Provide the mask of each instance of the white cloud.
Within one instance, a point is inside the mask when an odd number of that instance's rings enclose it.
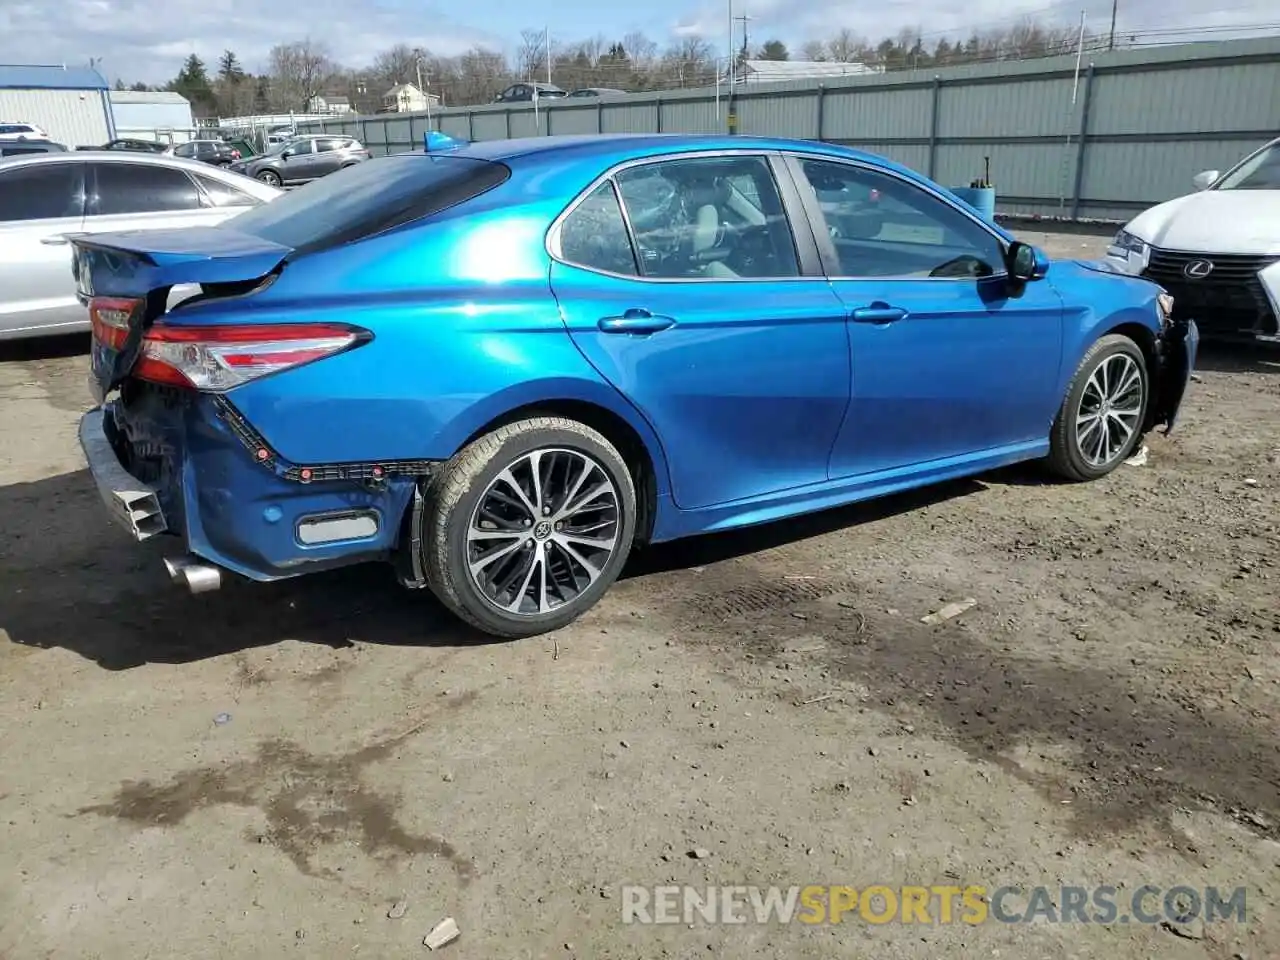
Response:
[[[308,38],[327,46],[333,58],[346,65],[365,65],[379,52],[399,43],[420,45],[439,55],[455,55],[478,43],[498,48],[504,38],[451,21],[428,6],[393,7],[378,0],[309,0],[298,18],[282,14],[280,6],[255,0],[71,0],[35,3],[18,0],[0,0],[0,63],[60,63],[88,65],[90,58],[101,58],[100,69],[110,78],[158,83],[172,79],[189,53],[200,55],[212,72],[222,51],[232,49],[247,70],[263,70],[271,46]]]
[[[1110,28],[1111,0],[979,0],[960,6],[944,0],[879,0],[871,7],[863,0],[733,0],[735,15],[750,14],[749,29],[753,43],[775,37],[795,46],[806,40],[827,38],[843,27],[873,42],[907,29],[921,31],[927,45],[941,37],[967,36],[971,31],[1007,29],[1024,17],[1055,24],[1076,24],[1084,8],[1089,31],[1103,34]],[[1201,0],[1125,0],[1119,5],[1118,34],[1138,33],[1143,42],[1203,39],[1226,39],[1241,33],[1208,31],[1203,28],[1244,27],[1253,24],[1277,22],[1273,0],[1237,0],[1226,7],[1210,7]],[[702,36],[719,47],[727,43],[728,0],[706,0],[672,25],[673,33]],[[742,23],[735,23],[736,44],[741,42]],[[1186,29],[1188,33],[1174,34],[1169,31]]]

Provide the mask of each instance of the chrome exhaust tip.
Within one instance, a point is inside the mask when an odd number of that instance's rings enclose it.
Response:
[[[167,572],[174,584],[185,585],[192,594],[210,592],[221,588],[222,574],[220,568],[202,562],[192,556],[166,557],[163,561]]]

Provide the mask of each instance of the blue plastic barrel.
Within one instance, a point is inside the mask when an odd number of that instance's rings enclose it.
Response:
[[[981,216],[986,220],[994,222],[995,212],[995,188],[954,187],[951,191],[960,199],[968,204]]]

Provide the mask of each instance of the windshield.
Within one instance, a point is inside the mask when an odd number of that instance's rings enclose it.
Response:
[[[479,159],[418,154],[402,154],[364,162],[335,173],[235,217],[228,226],[305,253],[359,240],[439,212],[484,193],[506,180],[511,171],[503,164]]]
[[[1220,190],[1280,190],[1280,140],[1272,143],[1248,157],[1227,174],[1214,189]]]

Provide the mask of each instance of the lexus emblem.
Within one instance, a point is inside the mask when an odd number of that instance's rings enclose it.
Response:
[[[1202,259],[1198,259],[1188,262],[1185,266],[1183,270],[1184,275],[1191,279],[1202,279],[1208,276],[1214,270],[1214,264],[1210,261]]]

